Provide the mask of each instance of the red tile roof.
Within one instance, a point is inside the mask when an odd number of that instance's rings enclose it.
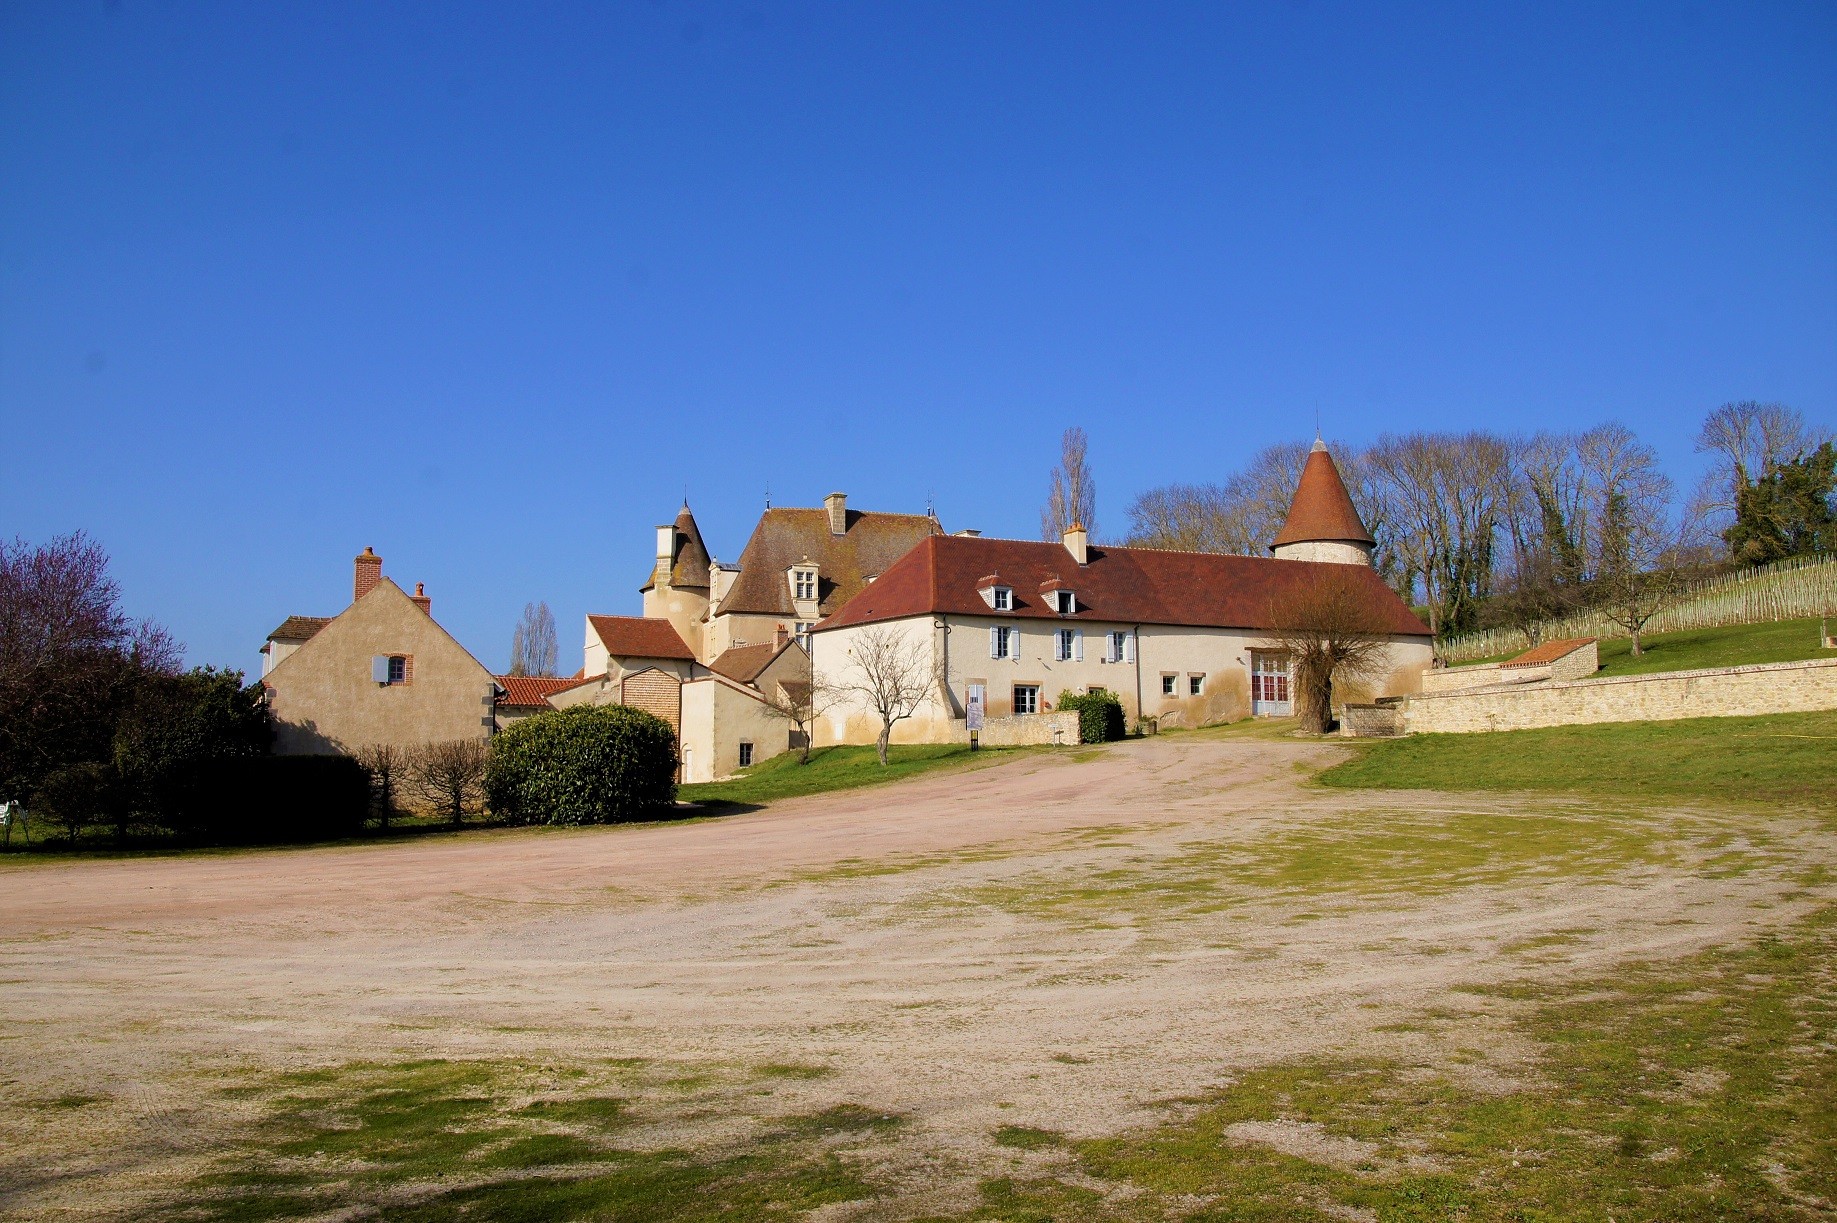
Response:
[[[695,656],[668,620],[655,618],[590,615],[587,620],[610,654],[616,657],[660,658],[694,661]]]
[[[1324,563],[1120,547],[1090,548],[1088,565],[1079,567],[1062,544],[936,535],[924,540],[842,610],[817,626],[821,630],[934,613],[1120,623],[1260,629],[1269,627],[1272,601],[1318,571]],[[1347,565],[1333,568],[1356,574],[1390,633],[1428,638],[1430,631],[1370,567]],[[1015,591],[1013,613],[993,612],[978,593],[978,575],[998,570]],[[1024,593],[1058,577],[1079,591],[1078,611],[1062,617],[1042,598]]]
[[[1506,667],[1519,667],[1545,665],[1556,661],[1596,641],[1593,637],[1577,639],[1562,639],[1546,641],[1500,665]]]
[[[581,681],[571,678],[520,676],[496,676],[496,681],[505,691],[505,696],[498,702],[500,706],[525,707],[547,707],[547,696],[574,686]]]
[[[1314,541],[1336,541],[1374,543],[1347,491],[1336,464],[1322,442],[1317,441],[1308,456],[1285,522],[1271,546]]]

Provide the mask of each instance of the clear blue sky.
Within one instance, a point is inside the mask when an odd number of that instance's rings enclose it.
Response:
[[[1570,427],[1618,417],[1656,445],[1682,484],[1701,469],[1690,443],[1703,412],[1730,398],[1783,399],[1825,425],[1837,424],[1837,9],[1830,5],[702,5],[229,4],[12,0],[0,15],[0,533],[36,539],[82,527],[108,545],[133,612],[166,622],[202,661],[253,668],[262,638],[286,613],[336,613],[348,599],[352,554],[374,544],[399,582],[427,581],[438,618],[495,669],[526,600],[548,599],[560,622],[563,669],[576,668],[584,612],[635,613],[654,534],[688,492],[714,553],[735,559],[763,501],[807,505],[840,488],[861,508],[922,510],[929,490],[947,527],[1032,536],[1062,427],[1089,429],[1104,527],[1146,486],[1221,477],[1270,440],[1310,438],[1317,402],[1328,434],[1361,443],[1386,430]]]

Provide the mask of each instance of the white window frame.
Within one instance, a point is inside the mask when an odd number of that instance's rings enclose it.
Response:
[[[1167,697],[1177,697],[1179,676],[1177,673],[1162,673],[1162,696]]]
[[[1187,677],[1188,681],[1188,696],[1198,696],[1204,694],[1206,677],[1206,673],[1189,673]]]
[[[1004,586],[996,586],[991,589],[991,606],[998,611],[1013,611],[1012,588]]]
[[[1040,684],[1014,684],[1011,690],[1012,705],[1014,714],[1018,716],[1025,716],[1039,713],[1040,707]],[[1021,702],[1020,697],[1023,690],[1029,694],[1031,708],[1023,711],[1020,707]]]
[[[991,648],[990,657],[994,659],[1006,659],[1018,661],[1020,656],[1020,632],[1018,626],[1006,625],[991,626],[990,633]]]
[[[817,598],[818,582],[818,571],[812,568],[794,568],[793,573],[793,590],[795,599],[801,601],[812,601]]]

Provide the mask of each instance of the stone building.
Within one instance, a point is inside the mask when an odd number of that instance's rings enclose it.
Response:
[[[1387,628],[1388,656],[1382,675],[1365,689],[1336,693],[1336,700],[1363,699],[1414,691],[1432,656],[1432,633],[1369,566],[1373,544],[1323,443],[1315,443],[1270,558],[1093,546],[1077,524],[1057,543],[931,534],[811,634],[814,671],[844,686],[862,678],[857,659],[867,633],[892,634],[923,661],[933,680],[915,715],[895,728],[896,742],[962,742],[973,710],[980,720],[1028,717],[1051,711],[1062,694],[1107,690],[1118,697],[1130,719],[1153,717],[1163,725],[1193,726],[1292,711],[1289,659],[1271,639],[1271,614],[1278,597],[1304,587],[1323,565],[1353,571],[1375,619]],[[880,730],[874,713],[859,698],[839,705],[819,724],[817,742],[870,743]]]
[[[499,681],[432,618],[430,599],[419,582],[412,597],[382,573],[382,559],[369,547],[355,559],[352,603],[334,617],[288,616],[263,646],[263,684],[276,727],[275,751],[282,754],[350,754],[372,743],[408,747],[435,741],[488,738],[496,728]]]

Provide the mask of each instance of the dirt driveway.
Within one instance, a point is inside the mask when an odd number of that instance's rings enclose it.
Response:
[[[1463,1009],[1484,1025],[1487,1003],[1459,986],[1598,971],[1625,958],[1665,958],[1790,922],[1833,891],[1790,884],[1793,863],[1837,860],[1829,835],[1783,816],[1759,827],[1706,813],[1612,811],[1587,802],[1332,792],[1303,783],[1341,748],[1284,741],[1186,735],[1011,762],[867,791],[786,802],[748,815],[663,826],[484,833],[405,844],[0,867],[1,1211],[31,1218],[129,1216],[202,1166],[239,1116],[207,1099],[232,1073],[412,1057],[656,1060],[687,1065],[814,1067],[811,1077],[658,1125],[655,1141],[715,1141],[759,1112],[848,1101],[911,1118],[906,1145],[934,1161],[929,1190],[944,1202],[974,1170],[1001,1156],[988,1137],[1000,1125],[1096,1135],[1155,1118],[1164,1101],[1220,1084],[1240,1069],[1291,1056],[1401,1040],[1398,1020],[1431,1007]],[[1499,1047],[1471,1073],[1511,1075],[1517,1051]],[[89,1105],[75,1112],[39,1106],[72,1097]]]

